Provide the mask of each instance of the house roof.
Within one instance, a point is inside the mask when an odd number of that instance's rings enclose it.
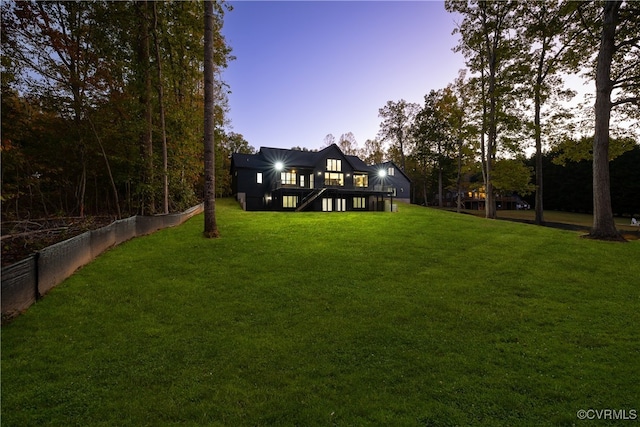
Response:
[[[262,157],[267,164],[271,165],[278,161],[281,161],[290,166],[303,167],[314,167],[318,157],[318,152],[302,151],[276,148],[262,147],[257,155]]]
[[[347,155],[345,156],[349,162],[352,166],[354,170],[363,172],[367,171],[371,171],[374,167],[367,165],[359,157],[352,155]]]
[[[268,167],[268,165],[262,157],[252,154],[232,153],[232,167],[238,168],[261,169]]]
[[[306,168],[315,168],[317,164],[329,155],[328,151],[334,150],[350,164],[354,170],[363,171],[367,171],[371,168],[356,156],[345,156],[337,145],[333,144],[320,151],[305,151],[266,147],[261,147],[258,153],[254,154],[246,154],[234,153],[232,156],[232,161],[236,168],[254,168],[259,169],[270,168],[274,164],[279,161],[290,167]]]
[[[254,154],[246,154],[234,153],[232,156],[232,168],[267,169],[272,168],[275,163],[279,161],[284,163],[287,167],[308,168],[316,168],[321,161],[331,155],[329,152],[334,151],[347,161],[354,171],[375,173],[383,164],[385,168],[392,165],[405,177],[409,180],[406,174],[391,161],[384,162],[380,164],[372,165],[368,165],[357,156],[353,155],[345,155],[342,151],[335,143],[319,151],[305,151],[266,147],[261,147],[258,153]]]

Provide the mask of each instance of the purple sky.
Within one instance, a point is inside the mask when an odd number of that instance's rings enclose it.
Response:
[[[226,14],[223,32],[237,59],[231,62],[223,77],[233,91],[229,96],[232,131],[242,134],[250,145],[286,148],[297,146],[313,149],[321,147],[325,136],[331,132],[337,140],[342,133],[352,132],[361,148],[365,140],[376,137],[381,120],[377,111],[390,100],[397,101],[401,99],[422,104],[424,96],[432,89],[440,89],[453,82],[464,63],[463,55],[451,51],[457,43],[457,36],[450,35],[454,27],[454,16],[444,11],[444,3],[439,1],[387,2],[367,1],[319,1],[311,2],[231,1],[234,10]]]

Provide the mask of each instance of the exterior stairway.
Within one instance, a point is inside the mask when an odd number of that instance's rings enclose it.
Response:
[[[313,191],[303,199],[299,206],[297,207],[295,211],[299,212],[303,210],[310,204],[320,196],[328,189],[326,188],[319,188],[321,189],[316,189]]]

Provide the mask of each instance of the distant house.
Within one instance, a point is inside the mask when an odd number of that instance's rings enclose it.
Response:
[[[484,185],[480,189],[469,191],[463,191],[461,197],[462,209],[477,210],[485,210],[486,198],[486,194],[484,191]],[[501,210],[529,210],[531,206],[518,195],[514,193],[509,195],[497,194],[495,197],[496,209]],[[443,207],[457,207],[457,192],[453,191],[448,191],[444,194],[443,201]],[[438,205],[438,199],[437,195],[433,205]]]
[[[232,157],[231,170],[233,193],[245,210],[255,211],[264,210],[315,211],[356,211],[389,210],[395,200],[410,202],[410,180],[392,161],[371,166],[367,165],[357,156],[345,155],[337,145],[333,144],[318,152],[313,152],[262,147],[258,153],[253,155],[235,153]]]

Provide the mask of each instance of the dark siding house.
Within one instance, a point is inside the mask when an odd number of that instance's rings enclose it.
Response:
[[[256,154],[233,154],[231,164],[232,186],[234,194],[245,210],[338,211],[365,211],[390,209],[394,200],[409,201],[410,189],[410,179],[392,162],[369,166],[356,156],[344,155],[337,145],[333,144],[318,152],[291,150],[264,147]]]

